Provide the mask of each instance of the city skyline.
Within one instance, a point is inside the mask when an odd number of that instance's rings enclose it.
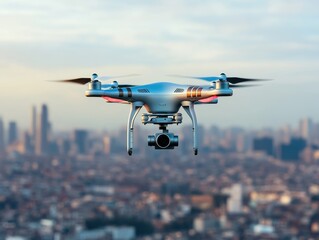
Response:
[[[285,129],[300,129],[300,136],[304,138],[309,138],[304,136],[310,135],[309,125],[317,124],[317,121],[319,125],[319,119],[313,119],[309,117],[305,116],[301,117],[295,122],[286,122],[280,125],[276,126],[246,127],[236,124],[225,126],[219,123],[203,124],[199,121],[198,125],[205,128],[216,127],[223,129],[239,128],[251,131],[266,130],[270,129],[274,130]],[[37,125],[37,122],[41,121],[42,117],[43,107],[47,108],[51,107],[45,103],[30,106],[31,110],[30,118],[27,118],[28,113],[23,117],[23,121],[19,119],[7,119],[4,113],[2,116],[0,113],[0,124],[4,129],[9,128],[11,123],[16,124],[15,128],[16,128],[21,132],[28,132],[32,138],[36,139],[36,132],[38,131],[39,125]],[[78,127],[75,125],[69,128],[63,128],[55,127],[59,125],[51,119],[55,118],[52,112],[52,108],[50,108],[50,115],[51,121],[45,120],[42,121],[47,122],[47,128],[51,129],[54,125],[54,131],[59,132],[70,131],[78,129],[82,129],[99,132],[100,130],[108,132],[115,132],[121,129],[126,128],[126,122],[123,124],[115,127],[107,126],[103,128],[95,128],[90,125],[88,126]],[[135,123],[137,127],[145,130],[146,132],[151,131],[156,131],[156,128],[146,126],[139,122],[137,117],[136,123]],[[183,118],[183,124],[178,126],[174,126],[174,130],[180,131],[184,127],[191,125],[191,121],[186,121],[185,122]],[[42,109],[38,115],[37,107],[41,107]],[[311,134],[316,134],[312,132]]]
[[[0,106],[7,119],[22,119],[34,103],[45,102],[52,107],[52,118],[58,129],[67,129],[71,127],[84,128],[88,126],[98,129],[112,128],[126,125],[128,106],[108,105],[98,99],[88,99],[84,97],[85,86],[64,85],[45,81],[50,80],[80,77],[88,77],[95,72],[101,75],[117,75],[141,72],[141,76],[119,82],[141,84],[157,81],[169,81],[194,84],[199,82],[187,79],[175,79],[164,74],[205,75],[215,75],[224,72],[230,76],[252,77],[274,79],[270,82],[264,82],[261,87],[234,90],[234,97],[220,100],[217,106],[201,106],[197,108],[199,122],[207,126],[213,122],[223,126],[237,125],[249,128],[256,127],[278,126],[288,122],[296,122],[302,117],[317,119],[316,109],[318,82],[318,19],[319,3],[311,0],[306,2],[281,0],[275,0],[255,2],[234,0],[221,3],[217,2],[205,1],[199,4],[191,0],[186,1],[162,1],[158,4],[142,0],[134,3],[128,0],[119,2],[89,1],[65,2],[60,0],[55,2],[34,0],[27,2],[16,0],[0,2],[0,18],[3,25],[0,31],[0,59],[2,86],[5,90]],[[27,128],[27,123],[20,123],[23,128]]]
[[[84,155],[90,151],[89,142],[94,145],[93,149],[99,149],[98,152],[103,148],[105,152],[111,153],[111,146],[119,152],[124,152],[124,148],[126,136],[126,127],[113,128],[111,131],[97,131],[93,129],[85,128],[74,128],[62,131],[53,127],[56,124],[49,119],[51,115],[49,108],[46,104],[42,104],[39,112],[35,106],[30,107],[31,113],[28,119],[23,119],[30,122],[30,127],[27,129],[20,129],[18,121],[10,121],[7,123],[0,118],[0,153],[11,152],[19,152],[23,154],[30,154],[36,156],[48,156],[63,152],[78,153]],[[254,149],[262,151],[269,155],[274,156],[274,154],[283,159],[298,159],[298,157],[307,145],[315,147],[319,144],[319,121],[315,121],[309,118],[301,118],[296,127],[285,125],[275,128],[247,129],[235,126],[225,128],[217,125],[206,126],[199,124],[199,143],[200,151],[209,149],[213,151],[219,148],[224,149],[235,149],[239,152],[243,152]],[[181,143],[177,150],[180,153],[189,151],[191,143],[192,135],[191,131],[188,131],[190,125],[185,125],[180,127],[176,126],[171,130],[180,137]],[[136,130],[136,134],[134,138],[138,146],[138,152],[144,152],[150,149],[146,144],[147,135],[154,133],[155,129],[145,128],[145,126],[138,126]],[[275,151],[275,144],[279,150]],[[155,152],[160,153],[163,151],[156,151]]]

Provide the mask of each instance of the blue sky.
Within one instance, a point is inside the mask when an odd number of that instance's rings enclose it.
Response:
[[[119,1],[91,0],[50,1],[46,0],[2,0],[0,4],[0,79],[3,91],[0,103],[0,114],[5,121],[17,120],[24,129],[30,125],[30,111],[33,104],[39,106],[43,101],[49,105],[51,120],[55,129],[80,128],[110,129],[126,124],[129,106],[106,104],[100,99],[84,98],[85,86],[53,83],[44,80],[89,76],[94,72],[104,75],[115,75],[139,73],[143,76],[127,79],[121,79],[121,82],[140,84],[158,81],[169,81],[194,84],[193,80],[168,78],[165,74],[216,75],[223,71],[230,76],[236,76],[275,79],[260,87],[234,90],[234,96],[230,98],[221,98],[218,105],[204,106],[197,107],[199,122],[208,125],[255,127],[278,126],[287,123],[296,124],[301,117],[311,117],[319,122],[318,108],[319,40],[319,2],[314,0],[299,1],[289,0],[250,1],[246,0],[213,1],[177,0],[150,1],[142,0],[138,1],[128,0]]]

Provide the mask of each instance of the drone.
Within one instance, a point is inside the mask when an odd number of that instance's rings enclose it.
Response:
[[[236,85],[240,83],[247,82],[261,81],[263,79],[257,79],[234,77],[227,77],[225,73],[222,73],[218,76],[198,77],[178,75],[170,75],[175,77],[192,78],[206,81],[209,84],[203,85],[192,85],[184,84],[184,85],[168,82],[158,82],[142,85],[119,84],[116,80],[109,84],[102,84],[103,80],[114,78],[128,77],[136,75],[128,75],[113,77],[100,77],[95,73],[89,78],[79,78],[63,80],[59,81],[83,84],[88,84],[88,88],[85,92],[86,97],[96,97],[103,98],[106,102],[111,103],[130,104],[130,111],[127,124],[127,151],[128,155],[132,155],[133,151],[133,132],[135,119],[142,107],[144,107],[148,113],[142,114],[142,121],[143,125],[150,124],[158,125],[161,132],[148,136],[148,146],[152,146],[156,149],[173,149],[178,146],[178,136],[168,131],[168,125],[177,124],[182,124],[182,114],[178,112],[182,106],[192,122],[193,142],[193,151],[194,155],[198,155],[198,128],[197,119],[194,106],[204,104],[217,104],[219,97],[233,96],[233,92],[232,88],[251,86],[255,85]]]

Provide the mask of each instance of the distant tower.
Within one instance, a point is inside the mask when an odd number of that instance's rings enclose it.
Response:
[[[107,135],[108,136],[104,136],[103,139],[103,151],[105,155],[106,155],[110,154],[111,150],[111,137]]]
[[[5,148],[5,135],[4,126],[2,118],[0,118],[0,154],[4,152]]]
[[[30,153],[35,153],[36,140],[37,126],[37,111],[36,106],[32,106],[31,111],[31,121],[29,133],[30,143]]]
[[[263,152],[270,156],[273,156],[274,152],[274,148],[273,139],[270,137],[263,137],[261,138],[255,138],[253,141],[253,149],[254,151],[258,151]]]
[[[18,140],[18,136],[17,123],[13,121],[12,121],[10,122],[9,123],[8,141],[8,144],[12,144]]]
[[[291,126],[287,124],[285,125],[276,132],[276,138],[278,143],[289,143],[292,136],[293,136],[293,132]]]
[[[36,134],[36,142],[35,151],[37,155],[42,155],[47,153],[48,149],[48,134],[49,130],[48,115],[48,109],[47,105],[43,104],[41,109],[41,113],[39,116],[37,129]]]
[[[300,136],[305,139],[308,143],[311,142],[312,142],[313,127],[313,123],[311,119],[307,118],[301,120],[299,126]]]
[[[26,153],[31,153],[33,152],[32,145],[32,140],[30,135],[29,132],[27,132],[27,131],[23,133],[23,137],[22,141],[23,147],[22,146],[23,152],[23,153],[28,154]]]
[[[32,140],[35,141],[36,136],[36,132],[37,128],[36,123],[37,121],[36,120],[37,116],[36,111],[36,107],[34,106],[32,106],[31,117],[30,135]]]
[[[86,154],[88,149],[88,132],[85,130],[75,130],[74,133],[74,141],[77,148],[78,153],[82,154]]]

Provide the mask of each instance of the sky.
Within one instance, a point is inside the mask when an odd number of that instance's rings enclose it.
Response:
[[[300,118],[309,117],[319,122],[318,106],[319,72],[319,2],[314,0],[265,0],[255,1],[247,0],[203,1],[187,0],[163,0],[159,1],[139,0],[67,0],[1,0],[0,5],[0,81],[2,91],[0,105],[0,115],[5,122],[13,120],[18,122],[21,128],[28,128],[31,123],[31,106],[36,105],[39,110],[42,103],[49,105],[49,117],[54,129],[86,128],[93,129],[112,129],[126,125],[129,109],[128,105],[107,104],[101,99],[84,97],[86,86],[56,83],[48,80],[88,77],[95,72],[101,75],[142,74],[138,77],[119,79],[119,83],[144,84],[159,81],[170,81],[182,84],[206,84],[201,81],[169,77],[167,74],[176,74],[202,76],[215,75],[225,72],[228,76],[273,79],[256,88],[234,89],[234,97],[220,98],[218,105],[196,106],[198,121],[206,126],[217,125],[222,127],[237,126],[248,128],[277,127],[286,124],[297,124]],[[181,109],[185,123],[190,123],[185,112]],[[135,122],[140,125],[140,114]]]

